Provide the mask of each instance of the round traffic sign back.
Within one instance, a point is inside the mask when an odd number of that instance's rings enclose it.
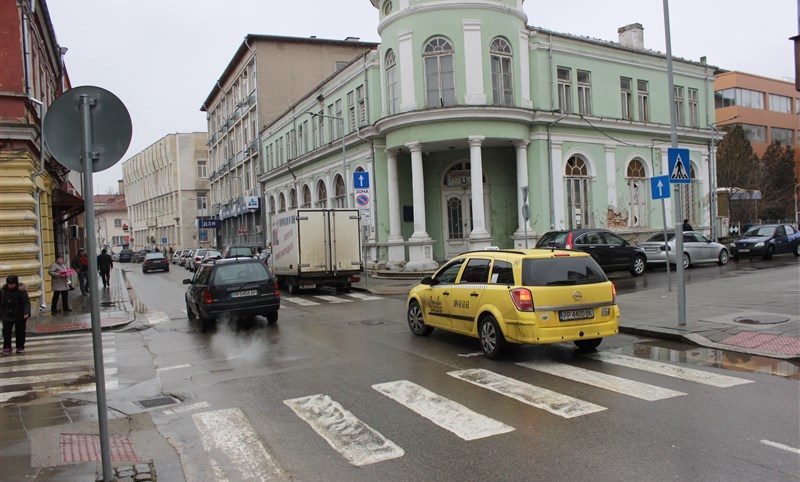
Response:
[[[50,106],[44,117],[44,139],[48,149],[61,164],[77,172],[83,172],[83,126],[81,108],[81,99],[84,95],[91,103],[92,151],[98,153],[92,164],[93,172],[103,171],[117,163],[126,152],[130,144],[132,132],[131,118],[125,106],[119,98],[107,90],[94,86],[81,86],[69,90],[60,95]]]

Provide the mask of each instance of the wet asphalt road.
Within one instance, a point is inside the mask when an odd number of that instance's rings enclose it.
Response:
[[[795,364],[622,335],[604,341],[600,350],[731,376],[748,383],[721,388],[594,360],[577,354],[570,345],[516,348],[506,360],[494,362],[474,354],[479,351],[477,341],[439,331],[426,338],[413,337],[406,326],[402,296],[367,300],[327,292],[301,294],[294,303],[284,298],[277,326],[268,326],[261,318],[252,330],[221,324],[215,334],[202,333],[184,314],[182,279],[190,273],[174,266],[171,272],[142,275],[138,265],[123,264],[141,307],[148,306],[142,321],[162,310],[170,317],[142,332],[165,392],[180,398],[188,409],[182,413],[153,412],[155,422],[180,451],[185,472],[194,480],[247,480],[260,470],[274,470],[297,480],[684,480],[797,480],[799,455],[760,442],[766,440],[800,448],[800,388]],[[353,465],[289,407],[284,401],[319,394],[328,396],[403,451],[386,460],[358,467]],[[372,385],[406,379],[515,430],[467,441],[374,389]],[[602,410],[568,419],[453,377],[449,371],[481,369],[599,406]],[[519,362],[582,368],[670,390],[671,397],[653,401],[635,398],[618,380],[611,383],[622,393],[521,366]],[[744,288],[748,270],[767,269],[771,264],[758,260],[688,270],[688,281],[741,275]],[[209,428],[208,418],[221,414],[235,433],[254,433],[264,446],[255,457],[235,452],[222,429]],[[658,269],[637,280],[621,274],[612,276],[620,291],[666,285],[666,273]],[[341,442],[363,440],[363,427],[351,430]],[[228,409],[240,409],[245,418],[230,416]],[[780,257],[770,263],[779,264],[797,262]],[[348,422],[338,412],[332,424]]]

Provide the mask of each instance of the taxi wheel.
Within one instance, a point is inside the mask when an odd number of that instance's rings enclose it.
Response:
[[[408,324],[411,331],[414,335],[421,336],[429,336],[434,330],[433,328],[425,324],[423,313],[419,305],[416,301],[412,301],[409,305],[407,315]]]
[[[580,351],[590,351],[594,350],[599,346],[602,341],[602,338],[595,338],[597,339],[579,340],[574,340],[574,343]]]
[[[630,267],[629,271],[632,276],[640,276],[645,273],[646,267],[646,261],[645,257],[641,256],[635,256]]]
[[[503,355],[507,347],[507,343],[502,332],[499,327],[498,323],[492,315],[486,315],[482,318],[479,330],[479,336],[482,350],[487,358],[492,359],[497,359]]]

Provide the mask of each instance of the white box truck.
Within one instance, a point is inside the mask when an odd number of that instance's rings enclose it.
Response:
[[[298,209],[281,213],[273,217],[271,224],[272,246],[271,265],[279,283],[295,295],[300,289],[310,289],[325,286],[333,287],[340,291],[345,291],[349,289],[353,280],[362,270],[360,235],[360,215],[357,209]]]

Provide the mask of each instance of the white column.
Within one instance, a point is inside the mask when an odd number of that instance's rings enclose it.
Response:
[[[400,211],[399,190],[397,168],[397,161],[398,151],[393,149],[386,149],[387,161],[387,182],[389,218],[388,257],[388,263],[390,267],[401,265],[406,262],[405,253],[404,240],[401,234],[401,224]]]
[[[398,45],[400,76],[400,110],[404,112],[416,109],[416,97],[414,77],[414,59],[412,37],[412,30],[406,29],[397,33]]]
[[[486,228],[485,221],[483,181],[482,156],[482,144],[485,139],[485,136],[469,136],[468,140],[470,153],[470,160],[472,218],[473,229],[470,234],[470,240],[490,238],[490,235]]]
[[[616,155],[615,146],[611,145],[605,145],[605,159],[607,183],[607,191],[608,205],[617,208],[616,172]]]
[[[421,145],[417,142],[406,143],[411,153],[412,173],[413,210],[414,216],[414,232],[412,235],[412,239],[428,240],[429,236],[426,230],[426,218],[423,167]]]
[[[481,20],[462,20],[463,25],[465,65],[465,104],[480,105],[486,104],[486,95],[484,91],[483,80],[483,54],[481,34]]]
[[[520,80],[521,106],[524,108],[532,108],[533,104],[531,99],[530,84],[530,68],[529,30],[526,28],[520,29],[518,55],[519,60]]]
[[[518,140],[514,142],[516,149],[516,163],[517,185],[518,213],[518,228],[514,236],[524,237],[526,229],[529,235],[534,233],[528,220],[526,228],[522,210],[523,206],[522,188],[526,187],[530,188],[528,172],[527,149],[529,144],[529,140]],[[527,199],[530,205],[530,192]]]
[[[566,221],[564,209],[564,185],[563,181],[564,173],[564,161],[562,157],[562,146],[561,142],[551,142],[551,151],[552,163],[551,167],[553,191],[553,206],[550,207],[554,214],[554,225],[553,229],[563,229],[566,225]]]

